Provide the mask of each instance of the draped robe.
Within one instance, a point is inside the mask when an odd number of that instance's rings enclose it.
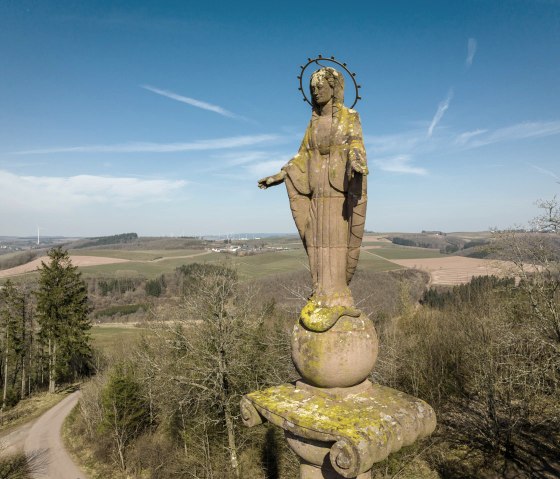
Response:
[[[298,152],[282,169],[287,173],[285,180],[294,221],[308,255],[314,288],[313,296],[316,301],[327,306],[353,306],[353,300],[348,287],[356,268],[364,230],[367,199],[366,178],[367,171],[366,156],[358,112],[339,104],[333,106],[330,122],[314,111]],[[355,172],[351,167],[352,160],[360,165],[365,174]]]

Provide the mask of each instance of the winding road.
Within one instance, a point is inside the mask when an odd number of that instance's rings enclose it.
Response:
[[[81,392],[76,390],[33,422],[23,425],[0,439],[4,444],[6,453],[22,449],[27,455],[39,452],[45,454],[41,461],[43,468],[34,475],[34,479],[87,479],[86,475],[75,464],[64,448],[61,436],[61,430],[64,420],[78,402]]]

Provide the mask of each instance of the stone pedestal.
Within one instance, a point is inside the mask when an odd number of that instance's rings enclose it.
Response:
[[[250,393],[244,396],[241,402],[241,411],[244,424],[250,428],[267,420],[284,430],[288,444],[301,459],[301,479],[331,479],[350,478],[365,479],[371,477],[370,471],[374,463],[384,460],[389,454],[398,451],[402,446],[411,445],[416,439],[432,434],[436,424],[435,414],[431,407],[423,401],[396,390],[366,380],[356,386],[339,388],[322,388],[313,386],[303,381],[285,384]]]
[[[329,463],[321,467],[305,463],[302,463],[300,467],[300,479],[342,479],[343,477],[333,470]],[[359,475],[355,479],[371,479],[371,472],[367,472]]]

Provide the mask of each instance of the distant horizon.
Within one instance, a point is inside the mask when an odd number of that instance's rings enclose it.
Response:
[[[246,238],[239,238],[240,236],[249,237],[248,239],[257,239],[252,236],[268,237],[280,237],[289,236],[300,237],[296,230],[295,232],[234,232],[218,234],[204,233],[200,235],[176,235],[166,234],[160,235],[146,234],[138,234],[138,238],[173,238],[177,239],[186,238],[194,238],[211,239],[216,238],[221,239],[225,239],[229,236],[234,240],[241,240]],[[445,234],[463,234],[486,233],[492,233],[491,229],[481,230],[460,230],[448,231],[440,229],[430,230],[425,229],[418,231],[403,230],[381,231],[374,231],[366,230],[364,234],[380,235],[395,234],[399,233],[406,234],[430,234],[433,232],[441,232]],[[87,235],[83,236],[75,235],[41,235],[41,239],[76,239],[74,240],[104,238],[126,233],[137,233],[132,231],[128,231],[104,235]],[[0,241],[7,239],[16,239],[37,241],[37,235],[0,235]]]

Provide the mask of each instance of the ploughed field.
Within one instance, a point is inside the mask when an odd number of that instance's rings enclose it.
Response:
[[[512,265],[505,261],[478,259],[459,256],[442,256],[444,257],[424,258],[391,259],[391,261],[404,267],[409,268],[422,270],[428,272],[430,275],[432,285],[455,285],[468,283],[474,276],[486,276],[490,275],[501,276],[507,275]]]
[[[128,262],[128,259],[91,256],[71,256],[72,264],[79,267],[84,267],[108,264]],[[48,256],[43,256],[25,264],[4,270],[0,270],[0,278],[6,278],[20,275],[36,271],[41,265],[42,261],[48,261]]]

